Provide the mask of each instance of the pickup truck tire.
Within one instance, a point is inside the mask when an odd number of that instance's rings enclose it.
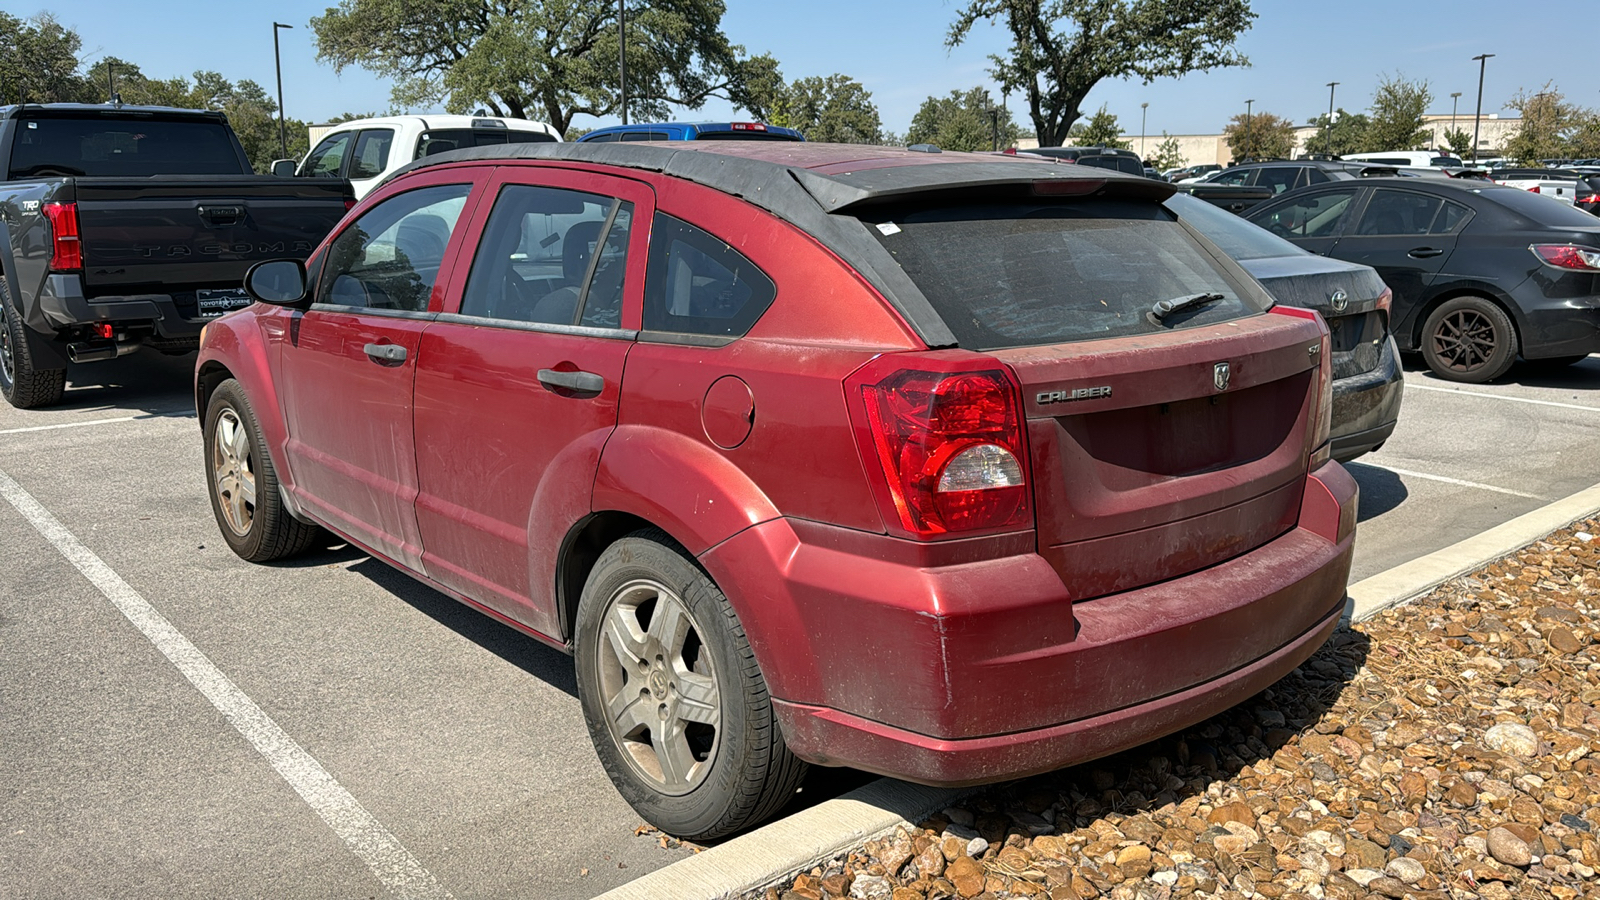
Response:
[[[66,369],[62,368],[48,369],[37,368],[34,364],[29,341],[20,313],[15,307],[4,281],[0,279],[0,393],[14,408],[29,409],[52,405],[60,401],[64,393]]]
[[[697,842],[724,836],[767,819],[792,798],[809,767],[790,752],[780,732],[767,688],[738,618],[724,594],[701,568],[662,531],[647,528],[617,540],[601,553],[586,581],[578,607],[574,637],[578,692],[598,758],[620,794],[644,819],[669,834]]]
[[[1447,300],[1431,312],[1424,323],[1420,349],[1430,369],[1441,378],[1462,383],[1486,383],[1504,374],[1516,360],[1518,353],[1518,339],[1512,320],[1502,308],[1488,299],[1476,296],[1460,296]]]
[[[280,485],[258,422],[239,382],[228,378],[216,388],[207,406],[204,436],[208,493],[221,534],[235,554],[250,562],[265,562],[295,555],[311,547],[322,533],[320,527],[294,519],[283,504]]]

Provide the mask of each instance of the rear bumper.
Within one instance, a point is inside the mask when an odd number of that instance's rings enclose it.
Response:
[[[1333,386],[1333,405],[1331,431],[1333,457],[1340,462],[1348,462],[1374,449],[1388,439],[1396,426],[1403,396],[1403,371],[1393,336],[1385,338],[1378,366],[1367,372],[1335,380]]]
[[[1600,352],[1600,296],[1549,297],[1542,294],[1525,305],[1521,323],[1520,345],[1521,355],[1525,360],[1584,355]],[[1555,291],[1574,279],[1569,275],[1552,285],[1540,285],[1538,289]],[[1585,284],[1585,290],[1592,290],[1592,286]]]
[[[1343,468],[1331,463],[1307,479],[1298,526],[1249,553],[1179,578],[1074,604],[1054,569],[1032,550],[1032,534],[935,549],[781,518],[750,528],[701,557],[737,608],[769,685],[786,739],[796,753],[812,762],[850,766],[928,784],[957,785],[1005,780],[1082,762],[1160,737],[1221,711],[1268,686],[1307,659],[1339,622],[1352,551],[1357,488]],[[989,559],[1006,540],[1017,544],[1015,555]]]
[[[37,330],[46,332],[99,322],[152,324],[157,337],[171,339],[197,339],[202,327],[210,318],[185,318],[172,297],[166,294],[141,294],[119,297],[84,298],[81,279],[75,275],[52,275],[47,277],[38,296],[36,313],[28,317],[28,323]]]

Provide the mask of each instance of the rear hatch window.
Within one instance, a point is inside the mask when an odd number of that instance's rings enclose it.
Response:
[[[1262,312],[1271,302],[1263,293],[1226,272],[1220,259],[1168,211],[1149,201],[1090,200],[1074,202],[1026,201],[992,204],[880,208],[861,217],[931,303],[964,348],[981,351],[1155,333],[1218,323]],[[1200,294],[1218,296],[1158,320],[1150,315],[1156,303]]]

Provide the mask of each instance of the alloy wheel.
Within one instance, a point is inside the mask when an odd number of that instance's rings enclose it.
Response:
[[[14,353],[10,331],[10,313],[5,303],[0,300],[0,375],[8,385],[15,382],[15,366]]]
[[[1431,336],[1435,355],[1451,371],[1465,374],[1477,371],[1488,365],[1498,346],[1498,340],[1494,323],[1480,311],[1468,308],[1453,311],[1440,321]]]
[[[234,409],[228,408],[221,411],[216,422],[212,453],[213,485],[226,524],[236,534],[242,537],[248,534],[253,524],[256,506],[256,478],[253,466],[252,448],[247,431]]]
[[[665,585],[650,578],[627,582],[612,594],[603,614],[597,659],[600,693],[605,705],[608,730],[631,768],[657,791],[674,796],[689,793],[705,779],[715,758],[721,725],[721,688],[699,628],[682,599]]]

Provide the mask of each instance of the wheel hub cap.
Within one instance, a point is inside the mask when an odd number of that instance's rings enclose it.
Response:
[[[1498,342],[1493,323],[1478,311],[1468,309],[1455,311],[1441,321],[1433,336],[1435,354],[1452,371],[1467,373],[1476,371],[1487,365],[1497,348]]]
[[[14,381],[15,375],[15,368],[10,330],[9,314],[3,302],[0,302],[0,373],[8,383]]]
[[[248,534],[252,525],[256,504],[256,478],[253,469],[252,449],[246,429],[233,409],[224,409],[217,419],[212,445],[213,488],[224,520],[230,530],[242,537]]]

